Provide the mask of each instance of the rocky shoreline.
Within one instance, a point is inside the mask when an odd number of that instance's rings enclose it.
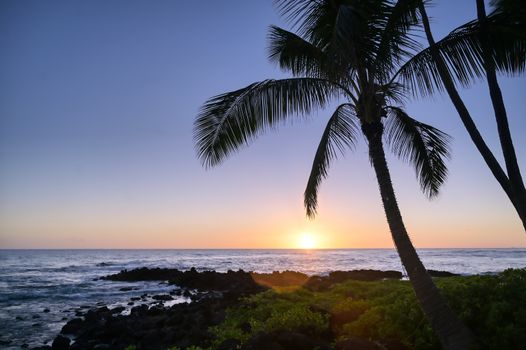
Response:
[[[190,346],[209,347],[214,338],[207,329],[220,323],[224,320],[227,308],[234,306],[240,298],[255,294],[271,288],[283,288],[300,286],[312,291],[323,291],[328,289],[334,284],[350,279],[364,281],[373,281],[387,279],[402,279],[402,273],[395,271],[361,270],[347,271],[335,271],[326,276],[309,276],[298,272],[290,271],[267,273],[257,273],[240,271],[230,271],[223,273],[208,271],[199,272],[193,268],[187,271],[164,268],[139,268],[132,270],[124,270],[116,274],[101,277],[102,280],[131,282],[142,281],[152,281],[167,282],[175,288],[169,293],[150,296],[146,295],[130,300],[129,305],[142,301],[149,300],[149,304],[134,305],[128,314],[123,313],[124,307],[110,308],[103,306],[79,312],[76,317],[68,321],[51,345],[33,348],[33,350],[58,350],[125,349],[132,344],[137,349],[164,350],[174,346],[183,349]],[[239,343],[233,340],[227,340],[215,348],[219,350],[240,349],[246,350],[265,349],[329,349],[330,335],[314,337],[308,334],[280,331],[254,336],[240,348]],[[364,349],[375,348],[365,340],[356,339],[354,344],[347,344],[343,349],[359,346]],[[182,297],[186,298],[191,302],[183,302],[168,306],[162,303]],[[429,271],[432,276],[448,277],[455,274],[439,271]],[[240,324],[240,331],[249,331],[250,324]],[[402,349],[398,343],[387,349]]]

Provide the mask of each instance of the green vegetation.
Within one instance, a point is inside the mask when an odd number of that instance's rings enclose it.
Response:
[[[227,339],[234,338],[244,342],[260,331],[268,332],[280,329],[299,332],[310,335],[331,339],[335,342],[350,337],[356,337],[374,340],[398,339],[412,349],[425,350],[440,349],[440,344],[419,307],[409,282],[393,280],[366,282],[349,280],[343,283],[335,284],[327,292],[313,292],[302,288],[292,291],[279,292],[272,290],[252,296],[244,300],[235,308],[228,310],[225,322],[210,330],[216,337],[216,345]],[[454,310],[475,334],[481,349],[520,349],[526,342],[526,269],[520,270],[508,270],[498,275],[439,278],[435,281]]]

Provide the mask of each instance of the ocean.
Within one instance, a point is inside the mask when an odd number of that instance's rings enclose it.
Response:
[[[128,283],[97,280],[102,276],[137,267],[169,267],[184,270],[188,269],[225,271],[242,269],[246,271],[265,272],[292,270],[310,274],[326,274],[331,271],[340,270],[370,269],[403,271],[397,253],[391,249],[339,249],[335,250],[0,250],[0,349],[17,349],[50,344],[65,323],[80,311],[99,306],[126,306],[124,313],[129,312],[131,298],[137,298],[145,294],[151,295],[173,291],[176,287],[157,282],[144,282]],[[509,268],[526,268],[526,249],[419,249],[419,253],[427,269],[442,270],[463,274],[483,274],[499,272]],[[188,301],[187,297],[181,296],[167,302],[171,304]]]

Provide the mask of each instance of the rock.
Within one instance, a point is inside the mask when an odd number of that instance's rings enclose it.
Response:
[[[116,307],[110,310],[110,313],[113,314],[118,314],[123,312],[126,308],[122,306],[117,306],[119,307]]]
[[[195,289],[202,291],[216,290],[219,291],[227,291],[230,296],[235,298],[241,295],[247,295],[262,291],[268,288],[256,283],[250,273],[245,272],[241,270],[237,271],[230,270],[225,273],[221,273],[213,271],[206,271],[198,272],[194,267],[187,271],[181,271],[177,269],[161,268],[141,268],[132,270],[123,270],[116,274],[103,277],[101,279],[120,281],[167,281],[171,284],[186,288]],[[187,290],[185,296],[190,297]]]
[[[62,328],[61,331],[62,334],[66,334],[77,335],[78,333],[81,329],[84,321],[80,318],[74,318],[66,323]]]
[[[143,304],[143,305],[133,307],[130,312],[132,314],[143,314],[148,310],[148,306]]]
[[[152,299],[160,301],[166,301],[173,300],[173,297],[169,295],[154,295],[152,298]]]
[[[130,291],[136,289],[133,287],[123,287],[118,289],[120,290],[118,291]]]
[[[20,321],[23,320],[24,320],[24,318],[20,316],[16,316],[15,319],[16,320]]]
[[[292,271],[287,270],[282,272],[275,271],[271,273],[257,273],[251,272],[250,274],[256,283],[260,285],[271,287],[302,286],[309,278],[309,276],[300,272]]]
[[[446,271],[432,270],[427,270],[429,275],[432,277],[449,277],[460,276],[460,274],[457,274]]]
[[[52,347],[51,345],[52,350],[69,350],[70,346],[70,340],[68,337],[64,337],[64,336],[59,335],[53,340]]]
[[[135,303],[132,301],[131,301],[126,304],[129,306],[133,306]]]
[[[42,311],[45,313],[49,313],[50,311],[50,309],[48,308],[46,308]]]
[[[37,314],[36,314],[32,316],[33,319],[37,319],[42,317],[41,316]]]
[[[182,272],[176,269],[162,268],[139,268],[131,270],[123,270],[116,274],[105,276],[100,278],[104,280],[123,281],[167,281],[178,277]]]

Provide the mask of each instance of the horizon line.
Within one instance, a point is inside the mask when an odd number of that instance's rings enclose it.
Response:
[[[233,250],[286,250],[309,251],[338,250],[396,250],[395,246],[391,248],[383,247],[366,247],[344,248],[314,248],[310,249],[300,248],[4,248],[0,247],[0,251],[3,250],[160,250]],[[508,247],[420,247],[414,249],[434,249],[445,250],[449,249],[451,250],[474,249],[484,250],[499,249],[526,249],[526,246],[512,246]]]

